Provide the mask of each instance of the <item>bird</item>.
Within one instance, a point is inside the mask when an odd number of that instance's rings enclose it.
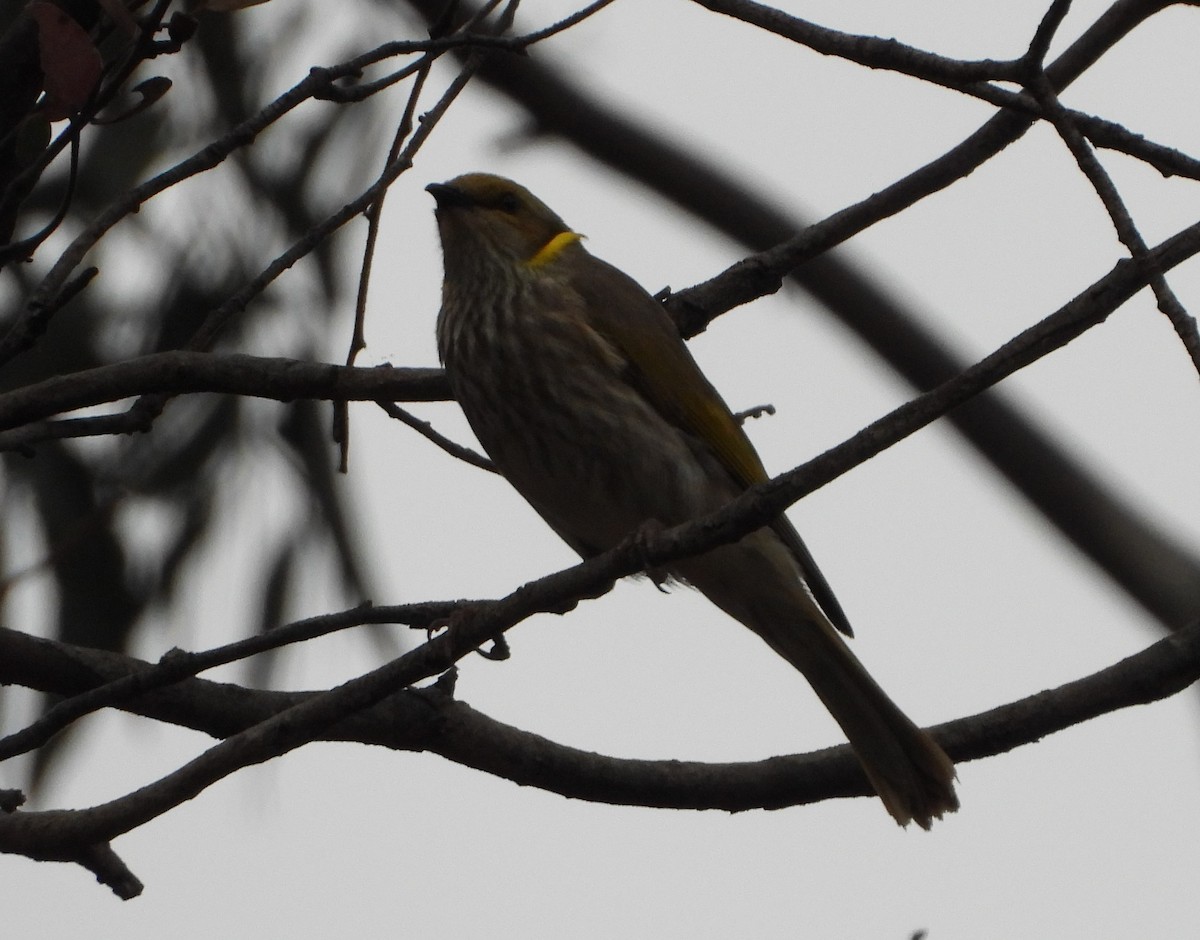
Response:
[[[532,192],[507,178],[474,171],[430,186],[443,254],[444,280],[436,330],[438,352],[452,392],[478,441],[504,477],[560,537],[584,559],[603,554],[650,525],[674,526],[716,511],[768,475],[750,440],[719,393],[704,375],[661,303],[624,272],[588,252],[578,234]],[[891,816],[902,826],[914,821],[923,828],[957,807],[954,765],[943,749],[887,696],[842,638],[853,635],[847,616],[793,525],[782,514],[770,525],[702,555],[670,563],[664,575],[691,586],[753,632],[802,674],[842,729],[874,790]]]

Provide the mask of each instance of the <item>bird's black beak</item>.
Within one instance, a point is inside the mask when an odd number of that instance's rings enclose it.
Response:
[[[465,207],[472,205],[472,201],[465,193],[453,186],[445,183],[432,183],[425,188],[434,198],[439,209]]]

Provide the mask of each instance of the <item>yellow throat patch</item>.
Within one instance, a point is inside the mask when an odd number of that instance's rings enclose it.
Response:
[[[580,241],[584,236],[572,231],[565,231],[553,237],[530,259],[525,263],[530,267],[535,268],[540,267],[551,262],[560,255],[562,251],[571,245]]]

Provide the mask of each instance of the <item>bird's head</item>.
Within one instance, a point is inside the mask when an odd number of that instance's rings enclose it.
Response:
[[[484,173],[469,173],[444,183],[436,183],[425,187],[437,201],[436,214],[443,248],[447,277],[495,264],[537,269],[555,260],[565,252],[581,250],[578,245],[581,236],[571,230],[559,216],[525,188],[508,179]]]

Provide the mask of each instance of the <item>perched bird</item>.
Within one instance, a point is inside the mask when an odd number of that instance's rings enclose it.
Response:
[[[726,404],[700,370],[663,308],[628,275],[590,254],[563,220],[526,189],[505,178],[476,172],[426,187],[434,197],[444,257],[443,301],[437,324],[438,349],[454,394],[480,442],[500,471],[554,530],[581,556],[590,557],[614,547],[650,520],[669,527],[712,512],[767,476],[761,460]],[[794,527],[782,517],[737,542],[670,565],[669,575],[690,584],[755,633],[804,675],[847,736],[871,783],[895,821],[929,827],[933,819],[957,808],[953,764],[941,748],[890,700],[838,635],[851,633],[846,617]]]

